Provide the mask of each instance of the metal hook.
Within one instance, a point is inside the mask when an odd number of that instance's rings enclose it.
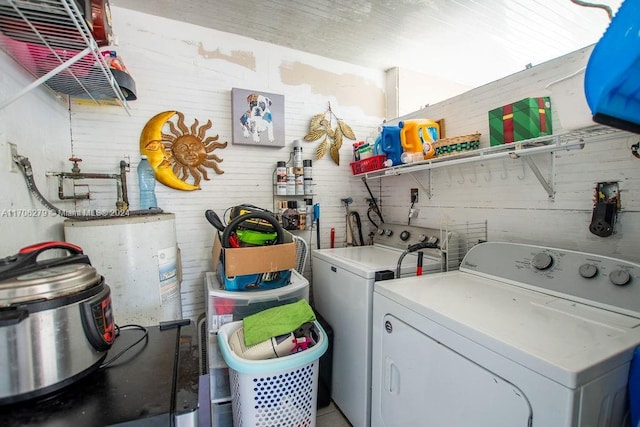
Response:
[[[452,179],[451,172],[451,168],[445,168],[447,173],[448,177],[447,187],[451,187],[452,185]]]
[[[522,168],[522,176],[518,175],[517,177],[519,180],[523,180],[525,177],[525,167],[524,162],[521,157],[520,160]]]
[[[476,183],[477,181],[477,171],[474,163],[472,166],[472,168],[474,173],[473,178],[468,180],[472,183]]]
[[[487,172],[485,176],[484,177],[485,182],[489,182],[492,180],[492,176],[491,169],[487,167],[486,168],[486,172]],[[482,163],[481,162],[480,166],[484,167],[486,166]]]

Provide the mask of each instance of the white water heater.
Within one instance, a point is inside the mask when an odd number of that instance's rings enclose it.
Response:
[[[174,214],[163,213],[150,215],[130,216],[106,219],[84,220],[68,219],[64,221],[65,240],[81,247],[93,265],[104,277],[111,290],[112,304],[115,322],[119,325],[134,324],[145,326],[152,326],[164,321],[180,319],[182,315],[180,284],[181,277],[179,251],[177,244]]]

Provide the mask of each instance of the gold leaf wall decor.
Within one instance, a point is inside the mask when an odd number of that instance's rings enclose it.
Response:
[[[356,137],[351,127],[342,120],[335,116],[329,103],[328,110],[324,113],[320,113],[315,115],[311,118],[309,132],[304,136],[304,140],[310,142],[320,140],[324,135],[324,140],[315,148],[315,159],[319,160],[329,151],[331,159],[339,166],[340,160],[339,151],[345,138],[355,141]],[[332,122],[335,122],[335,127],[332,126]]]

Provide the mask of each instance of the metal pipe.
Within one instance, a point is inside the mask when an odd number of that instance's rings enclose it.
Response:
[[[124,160],[120,160],[120,179],[119,183],[121,190],[121,198],[118,198],[117,204],[121,202],[121,205],[117,207],[119,211],[128,211],[129,207],[128,198],[127,188],[126,175],[127,169],[129,165]]]
[[[48,172],[47,175],[50,176],[59,176],[65,179],[119,179],[121,174],[115,174],[93,173],[84,173],[78,172],[80,173],[68,172]]]
[[[75,191],[72,196],[68,196],[64,195],[64,191],[63,178],[64,177],[58,176],[58,196],[60,200],[77,200],[90,199],[90,195],[88,192],[84,194],[75,194]]]
[[[116,207],[119,212],[127,212],[129,206],[126,185],[126,173],[128,165],[124,160],[121,160],[119,165],[120,171],[118,174],[108,173],[82,173],[75,162],[73,172],[47,172],[46,176],[56,176],[58,179],[58,196],[60,200],[81,200],[90,199],[90,193],[78,194],[74,194],[70,196],[64,194],[64,179],[78,180],[87,179],[114,179],[116,183],[117,198]]]

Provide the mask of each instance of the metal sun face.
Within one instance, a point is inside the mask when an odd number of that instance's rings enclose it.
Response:
[[[180,180],[185,181],[191,177],[195,180],[193,184],[197,186],[203,178],[209,180],[206,167],[212,168],[218,174],[224,173],[217,164],[224,160],[212,152],[219,148],[226,148],[227,142],[222,143],[218,142],[219,136],[205,137],[206,131],[213,126],[210,120],[200,127],[197,118],[189,129],[185,124],[184,115],[176,111],[178,117],[177,125],[170,121],[166,122],[170,125],[170,134],[162,133],[162,143],[168,155],[168,159],[171,163],[173,172]]]

